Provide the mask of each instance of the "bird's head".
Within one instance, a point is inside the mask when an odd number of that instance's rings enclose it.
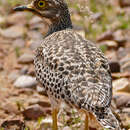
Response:
[[[20,6],[14,8],[14,11],[28,11],[33,13],[41,17],[42,18],[46,18],[50,20],[51,22],[51,26],[50,24],[49,30],[46,36],[47,36],[53,33],[54,32],[63,30],[69,28],[71,29],[72,27],[72,23],[71,21],[69,12],[68,7],[65,1],[63,0],[33,0],[31,3],[31,4]]]
[[[14,7],[14,11],[29,11],[43,18],[43,17],[46,18],[50,19],[51,21],[60,19],[60,15],[61,17],[63,13],[68,9],[67,4],[63,1],[65,0],[34,0],[30,3],[32,4],[25,5],[23,6],[19,6],[15,8]]]

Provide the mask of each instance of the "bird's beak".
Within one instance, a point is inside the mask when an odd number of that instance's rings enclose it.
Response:
[[[27,5],[19,6],[14,8],[13,10],[16,11],[28,11],[38,15],[41,16],[41,14],[37,11],[36,10],[33,5],[34,4],[29,4]]]
[[[27,5],[25,5],[16,7],[12,10],[16,11],[33,11],[34,9],[33,5],[31,4]]]
[[[13,8],[13,11],[28,11],[33,13],[41,17],[41,18],[45,17],[46,18],[50,18],[48,19],[52,18],[56,13],[57,15],[57,11],[52,9],[52,10],[47,11],[49,10],[44,10],[44,13],[43,10],[41,15],[40,11],[38,11],[34,6],[32,2],[31,4],[20,6]]]

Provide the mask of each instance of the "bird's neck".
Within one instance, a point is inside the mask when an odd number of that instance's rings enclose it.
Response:
[[[65,11],[63,11],[59,18],[60,19],[54,22],[52,22],[52,24],[50,26],[47,34],[46,37],[55,32],[67,29],[72,29],[72,24],[69,11],[68,10],[67,8]]]

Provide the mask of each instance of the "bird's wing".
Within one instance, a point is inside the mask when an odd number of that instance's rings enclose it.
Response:
[[[71,90],[74,96],[74,100],[75,98],[77,102],[77,105],[79,105],[83,108],[88,107],[89,110],[89,107],[93,108],[97,107],[98,108],[103,108],[110,105],[111,98],[112,94],[112,90],[111,79],[110,71],[108,63],[99,50],[97,52],[97,48],[94,47],[89,50],[86,47],[86,50],[80,49],[77,50],[77,54],[74,55],[75,59],[75,61],[77,62],[73,62],[74,69],[71,74],[73,78],[69,78],[71,81],[73,85],[72,84]],[[88,40],[88,43],[84,43],[87,47],[89,43],[90,44]],[[81,59],[79,60],[76,61],[76,59]],[[85,54],[86,52],[86,56]],[[91,50],[92,49],[94,50]]]
[[[63,52],[62,58],[65,60],[59,60],[65,62],[65,61],[70,63],[66,66],[67,70],[71,69],[70,70],[69,76],[68,78],[70,82],[71,85],[69,89],[74,97],[75,102],[82,107],[86,107],[87,104],[91,107],[103,108],[110,105],[112,95],[112,91],[111,78],[110,70],[107,59],[105,58],[103,54],[95,45],[95,44],[82,38],[81,36],[76,33],[72,31],[65,31],[67,32],[63,32],[61,43],[59,46],[62,55]]]
[[[96,108],[101,107],[99,108],[103,108],[110,105],[110,104],[112,93],[111,78],[110,71],[107,59],[104,56],[100,50],[91,42],[84,39],[79,35],[73,31],[69,30],[63,30],[65,31],[57,32],[47,37],[44,41],[42,45],[42,51],[41,58],[43,59],[42,55],[44,55],[44,60],[45,66],[57,66],[57,68],[53,69],[53,72],[56,73],[61,76],[62,74],[62,79],[63,80],[59,79],[61,82],[65,82],[63,87],[62,85],[62,93],[67,96],[64,100],[71,102],[71,103],[86,109],[88,109],[84,107]]]

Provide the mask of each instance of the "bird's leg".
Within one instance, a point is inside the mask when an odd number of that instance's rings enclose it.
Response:
[[[51,98],[50,94],[48,94],[51,104],[52,110],[52,118],[53,122],[52,126],[52,130],[58,130],[57,119],[57,117],[59,109],[59,105],[57,101],[52,97]]]
[[[85,129],[83,130],[89,130],[89,115],[90,114],[86,113],[85,122]]]
[[[54,107],[52,111],[52,115],[53,121],[52,130],[58,130],[57,121],[57,116],[58,110],[55,108]]]

